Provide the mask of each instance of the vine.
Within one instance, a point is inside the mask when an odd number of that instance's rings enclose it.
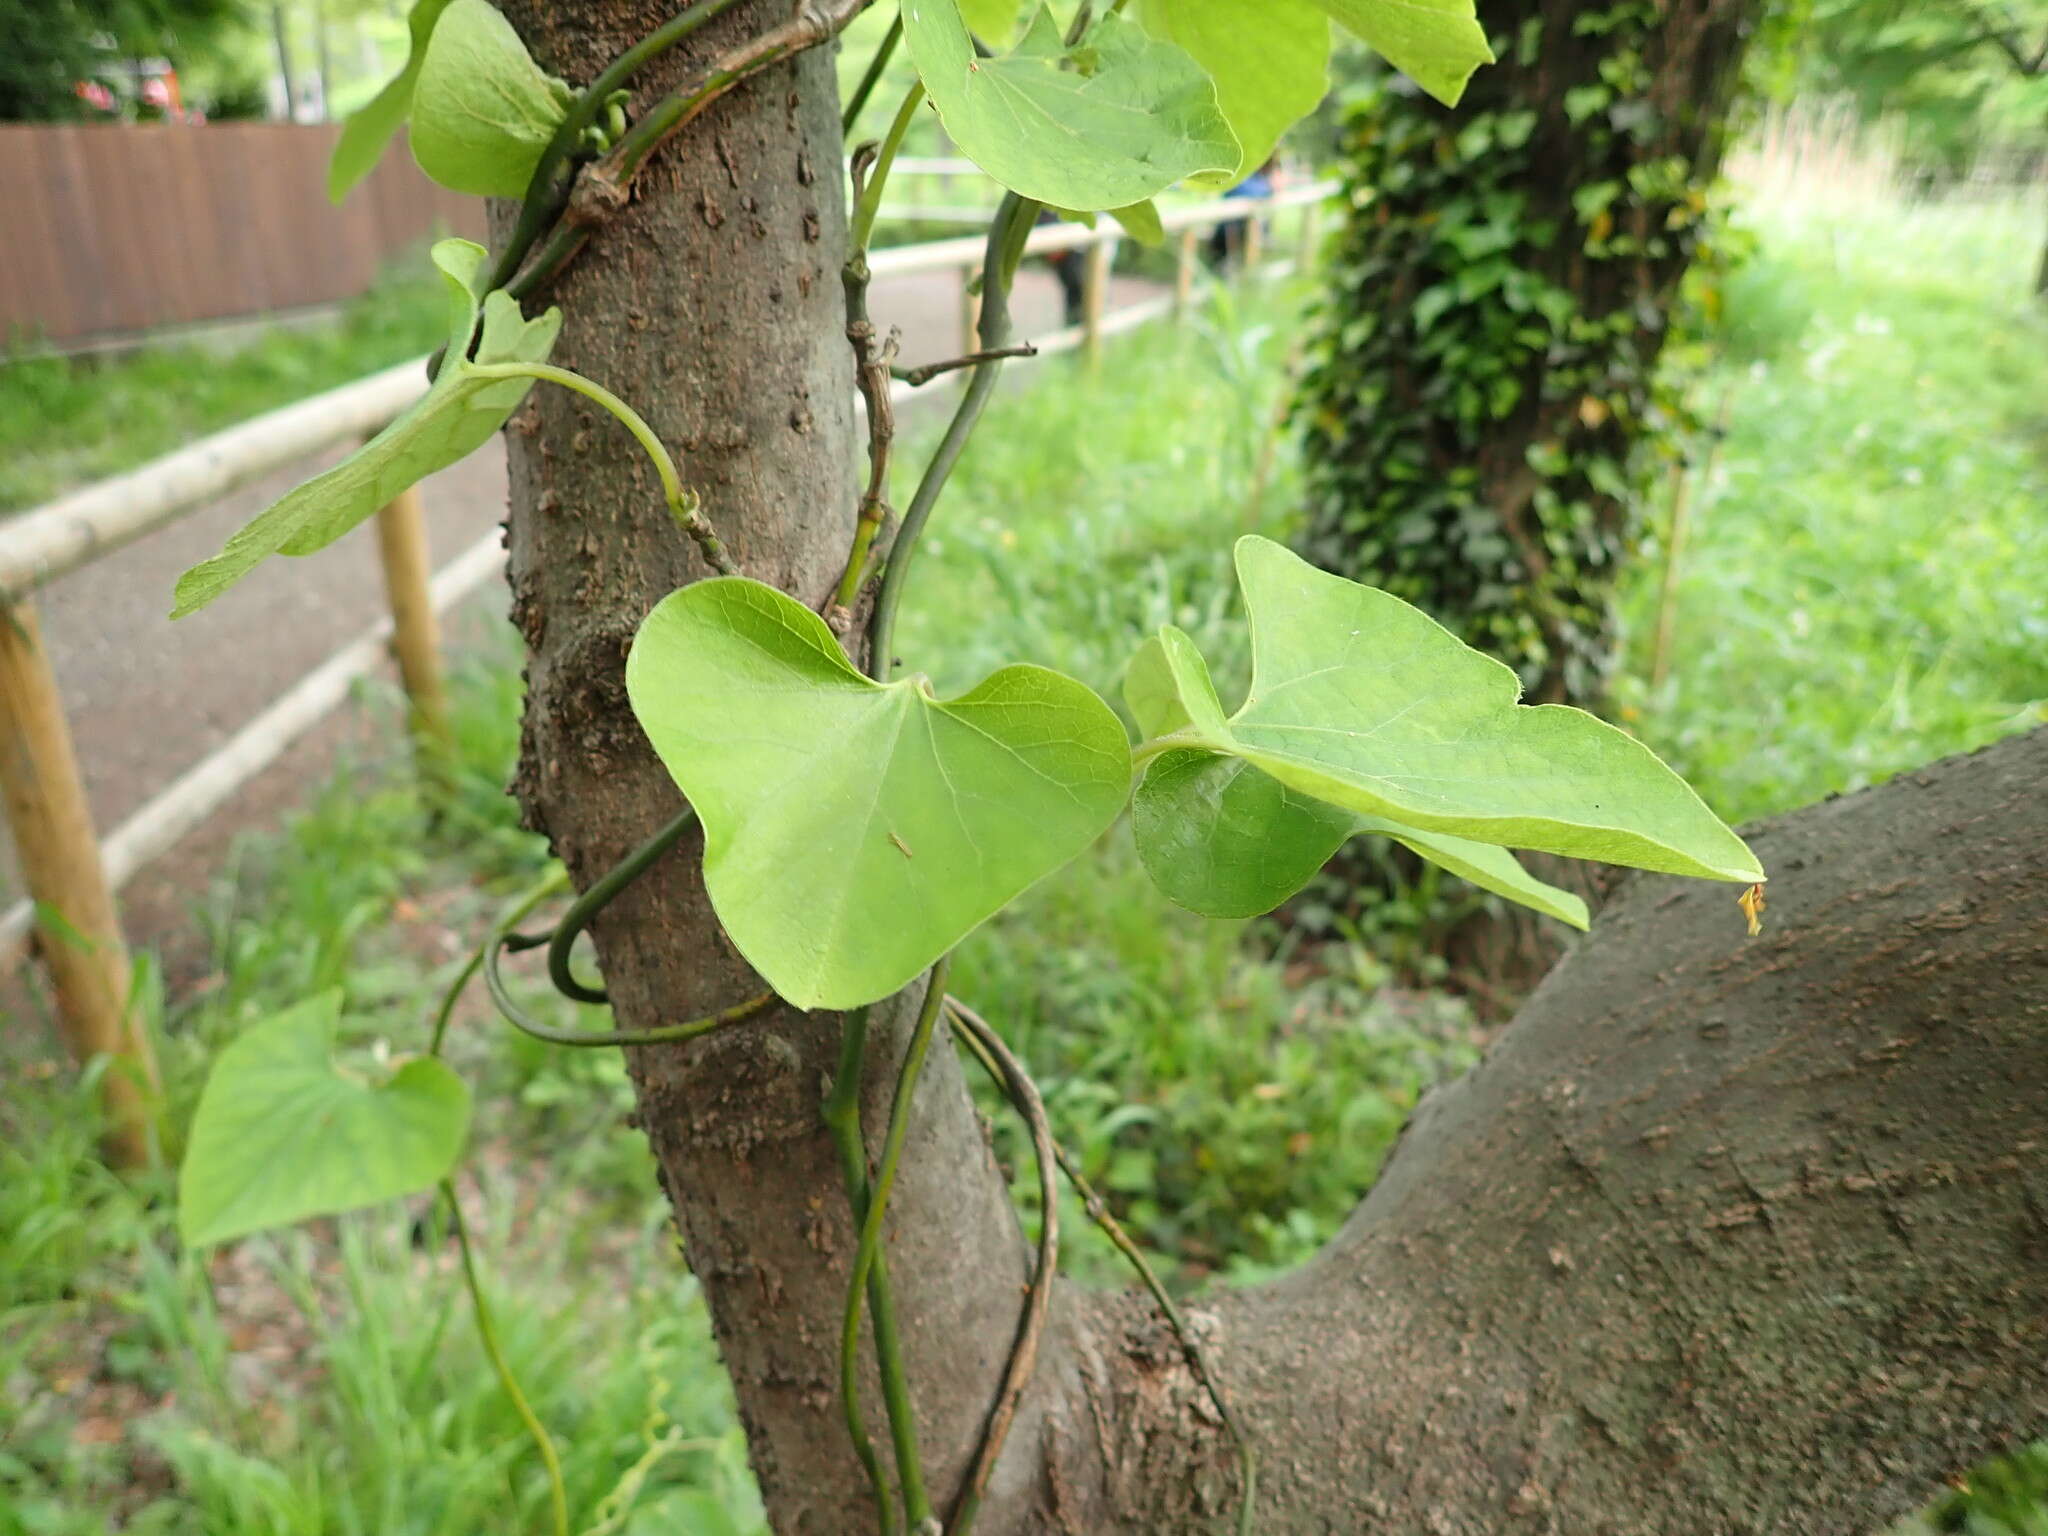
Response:
[[[342,141],[352,174],[409,111],[416,155],[448,183],[523,200],[497,259],[465,241],[435,247],[454,303],[426,398],[352,457],[271,507],[179,583],[179,613],[202,607],[272,553],[308,554],[339,537],[398,489],[480,447],[538,382],[574,390],[615,416],[654,465],[668,512],[714,574],[664,597],[643,619],[624,673],[633,713],[689,806],[535,933],[518,926],[566,885],[558,871],[510,906],[451,981],[423,1055],[369,1081],[331,1062],[343,996],[327,992],[249,1031],[214,1064],[179,1180],[184,1237],[199,1244],[425,1189],[446,1193],[481,1337],[548,1473],[555,1529],[566,1531],[567,1507],[552,1443],[505,1367],[452,1184],[469,1126],[469,1092],[440,1059],[458,997],[480,971],[498,1012],[521,1032],[566,1047],[643,1047],[685,1043],[801,1008],[840,1013],[840,1062],[818,1112],[837,1153],[856,1234],[838,1341],[841,1410],[885,1536],[968,1536],[1032,1375],[1058,1271],[1058,1168],[1152,1293],[1240,1457],[1240,1531],[1254,1530],[1257,1462],[1252,1441],[1160,1280],[1052,1139],[1038,1090],[993,1027],[945,990],[949,954],[972,929],[1100,837],[1128,807],[1144,865],[1171,898],[1202,913],[1267,910],[1307,881],[1334,845],[1363,832],[1387,837],[1533,908],[1583,925],[1584,907],[1521,870],[1510,845],[1749,884],[1763,877],[1750,852],[1647,750],[1583,714],[1515,709],[1513,677],[1394,597],[1315,570],[1268,540],[1240,540],[1237,567],[1259,662],[1251,695],[1226,712],[1189,637],[1164,628],[1132,658],[1124,693],[1144,738],[1135,749],[1109,705],[1081,683],[1039,667],[1005,666],[959,697],[941,701],[921,673],[895,680],[894,631],[920,541],[1011,357],[1010,285],[1041,208],[1158,226],[1148,200],[1178,181],[1209,189],[1260,163],[1283,128],[1322,95],[1331,18],[1348,25],[1437,96],[1453,101],[1487,53],[1470,14],[1448,5],[1419,22],[1394,0],[1202,0],[1214,27],[1158,0],[1079,7],[1068,31],[1002,0],[927,0],[901,5],[844,114],[850,128],[900,44],[919,72],[881,142],[857,147],[847,167],[856,210],[843,276],[852,380],[867,402],[869,460],[841,570],[820,614],[742,573],[659,434],[615,391],[547,361],[562,316],[521,307],[596,239],[651,157],[744,77],[836,35],[868,0],[802,0],[788,20],[741,42],[635,117],[624,92],[641,69],[736,3],[696,0],[576,89],[542,73],[486,0],[418,0],[413,63]],[[1041,1216],[1035,1263],[1000,1381],[959,1488],[933,1490],[924,1469],[883,1236],[925,1063],[944,1023],[1027,1124],[1037,1165]],[[956,410],[892,534],[893,346],[869,316],[867,246],[897,149],[925,103],[1005,190],[984,241],[977,348],[906,377],[968,373]],[[551,984],[573,1002],[609,1000],[572,968],[574,943],[607,904],[675,850],[692,824],[704,830],[704,883],[721,926],[767,987],[708,1018],[591,1032],[544,1023],[512,997],[503,957],[545,948]],[[920,982],[924,989],[872,1169],[860,1114],[872,1008]],[[889,1427],[893,1481],[866,1427],[858,1382],[864,1312]],[[296,1132],[309,1106],[350,1133],[309,1146]],[[1242,44],[1276,27],[1290,30],[1278,67]],[[784,793],[794,763],[808,792]]]
[[[1639,535],[1656,470],[1696,428],[1679,382],[1657,372],[1681,275],[1714,238],[1709,199],[1720,156],[1714,91],[1676,98],[1658,88],[1657,57],[1676,21],[1650,0],[1620,0],[1591,9],[1483,7],[1501,68],[1485,73],[1457,115],[1390,85],[1368,91],[1349,111],[1342,136],[1347,220],[1326,251],[1329,279],[1294,416],[1304,447],[1308,523],[1299,545],[1316,564],[1394,592],[1517,669],[1531,698],[1596,702],[1614,662],[1613,586]],[[1731,87],[1744,4],[1720,6],[1721,91]]]

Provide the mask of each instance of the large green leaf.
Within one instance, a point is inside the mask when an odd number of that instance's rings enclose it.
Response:
[[[327,189],[331,200],[337,203],[375,167],[389,141],[409,115],[416,83],[433,29],[450,0],[415,0],[409,15],[409,51],[404,67],[374,98],[347,117],[330,161]]]
[[[1752,854],[1677,775],[1632,737],[1582,711],[1560,705],[1521,706],[1513,671],[1469,648],[1418,610],[1387,594],[1321,571],[1270,540],[1246,535],[1235,548],[1252,634],[1255,672],[1247,700],[1227,721],[1191,641],[1177,631],[1162,631],[1159,649],[1141,668],[1140,691],[1153,720],[1186,719],[1165,734],[1164,747],[1199,747],[1241,758],[1300,794],[1411,830],[1707,878],[1754,883],[1764,877]],[[1161,688],[1172,687],[1179,717],[1156,700]]]
[[[1124,730],[1108,707],[1082,684],[1040,667],[1006,666],[957,699],[938,702],[921,676],[881,686],[854,670],[818,616],[772,587],[741,578],[720,578],[688,586],[664,599],[645,620],[627,661],[627,688],[637,718],[705,827],[705,877],[713,906],[733,943],[779,994],[801,1007],[853,1007],[897,990],[1032,883],[1078,854],[1115,819],[1129,790],[1130,758]]]
[[[1230,171],[1190,177],[1191,184],[1209,187],[1231,185],[1262,166],[1286,130],[1316,108],[1327,91],[1331,23],[1315,0],[1141,0],[1139,15],[1147,33],[1183,48],[1213,79],[1220,108],[1240,145],[1240,159]]]
[[[179,1227],[187,1244],[204,1244],[377,1203],[430,1188],[453,1168],[466,1138],[471,1102],[466,1086],[437,1058],[416,1058],[377,1082],[342,1072],[331,1059],[342,994],[337,989],[309,999],[247,1031],[218,1055],[203,1091],[179,1177]]]
[[[977,58],[957,0],[901,0],[906,42],[933,104],[958,148],[1005,187],[1054,207],[1084,211],[1123,208],[1143,201],[1183,178],[1230,172],[1241,156],[1207,75],[1183,50],[1156,39],[1119,15],[1104,15],[1070,57],[1049,10],[1041,6],[1014,51],[992,58]]]
[[[1494,59],[1476,15],[1473,0],[1315,0],[1331,16],[1445,105],[1456,105],[1473,71]]]
[[[560,312],[552,309],[534,321],[524,319],[515,300],[502,291],[478,294],[486,252],[471,241],[445,240],[433,247],[433,259],[445,276],[452,296],[448,353],[430,389],[419,401],[348,458],[287,494],[229,538],[220,553],[186,571],[178,580],[173,618],[186,616],[211,602],[270,554],[305,555],[328,546],[410,485],[472,453],[500,428],[531,387],[531,380],[479,378],[463,356],[479,326],[474,362],[544,361],[560,326]]]
[[[512,198],[523,197],[540,157],[566,116],[570,93],[562,82],[538,68],[509,22],[486,0],[452,0],[432,33],[414,92],[410,138],[415,160],[431,178],[454,191]]]

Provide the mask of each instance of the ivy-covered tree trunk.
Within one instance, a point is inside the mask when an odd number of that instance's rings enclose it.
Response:
[[[1763,831],[1783,928],[1748,944],[1723,889],[1639,881],[1478,1073],[1424,1105],[1373,1195],[1322,1257],[1295,1275],[1191,1311],[1260,1454],[1258,1532],[1716,1532],[1869,1528],[2048,1414],[2043,992],[2048,976],[2047,732]],[[554,360],[630,388],[747,570],[813,603],[827,595],[851,535],[860,466],[840,284],[846,230],[832,62],[819,50],[764,72],[681,133],[556,288],[568,316]],[[701,1040],[632,1050],[638,1113],[707,1297],[775,1531],[863,1536],[877,1525],[836,1404],[838,1326],[854,1241],[820,1103],[836,1066],[840,1019],[783,1007]],[[628,637],[666,590],[705,575],[631,442],[576,395],[536,393],[511,424],[513,609],[530,651],[520,799],[584,884],[673,814],[677,795],[634,720],[622,687]],[[975,1534],[1231,1531],[1241,1492],[1232,1448],[1149,1298],[1063,1287]],[[917,1095],[885,1238],[928,1478],[944,1510],[981,1435],[1018,1322],[1029,1258],[943,1030]],[[629,1029],[700,1016],[760,989],[710,913],[692,840],[606,909],[594,931],[616,1014]],[[542,64],[580,79],[663,18],[669,0],[512,0],[506,7]],[[790,0],[745,0],[639,86],[662,91],[735,39],[788,18]],[[874,1147],[917,988],[875,1011],[862,1098]]]
[[[1324,567],[1395,592],[1518,669],[1533,700],[1596,699],[1612,658],[1611,594],[1648,491],[1638,446],[1670,420],[1653,379],[1679,283],[1695,253],[1741,55],[1762,0],[1480,0],[1479,13],[1499,62],[1475,74],[1458,109],[1448,110],[1397,79],[1352,114],[1346,127],[1348,219],[1330,249],[1329,290],[1297,409],[1308,470],[1304,552]]]

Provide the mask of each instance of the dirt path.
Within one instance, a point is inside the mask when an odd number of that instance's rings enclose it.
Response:
[[[374,624],[385,610],[373,539],[367,527],[310,559],[273,561],[203,612],[173,625],[165,617],[178,572],[215,551],[233,529],[339,452],[282,471],[52,585],[41,598],[47,640],[64,695],[97,823],[103,835],[218,746],[321,661]],[[159,940],[187,919],[186,898],[216,865],[235,830],[275,823],[349,735],[351,722],[343,718],[310,738],[135,880],[124,899],[132,939]],[[496,443],[423,485],[435,562],[442,565],[504,518],[506,493],[502,446]],[[877,282],[871,306],[879,322],[903,328],[902,360],[910,364],[951,356],[958,348],[961,304],[953,276],[931,273]],[[1021,272],[1015,306],[1021,336],[1061,325],[1058,289],[1048,272]],[[503,613],[505,590],[493,582],[469,604],[481,613]],[[1111,306],[1149,295],[1153,285],[1117,279]],[[9,868],[5,887],[19,889]]]

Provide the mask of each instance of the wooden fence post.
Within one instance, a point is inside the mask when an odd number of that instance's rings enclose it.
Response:
[[[1179,239],[1173,294],[1173,315],[1176,321],[1183,319],[1191,300],[1198,257],[1200,231],[1192,226],[1183,230]]]
[[[1099,236],[1087,249],[1084,301],[1084,355],[1091,368],[1099,362],[1101,351],[1101,327],[1110,281],[1110,246],[1107,236]]]
[[[448,715],[437,622],[430,592],[432,573],[423,509],[418,486],[409,487],[377,511],[376,522],[380,561],[393,622],[392,646],[409,706],[409,725],[421,771],[430,781],[444,775],[453,755],[453,738]]]
[[[1242,247],[1243,271],[1248,278],[1255,278],[1263,259],[1264,231],[1259,206],[1244,222]]]
[[[22,876],[35,903],[41,954],[55,992],[60,1027],[73,1056],[82,1064],[103,1053],[111,1058],[101,1086],[110,1125],[106,1153],[118,1167],[137,1167],[151,1161],[154,1104],[160,1095],[160,1081],[149,1037],[131,1011],[131,968],[108,885],[63,706],[32,604],[22,601],[0,606],[0,788]]]

